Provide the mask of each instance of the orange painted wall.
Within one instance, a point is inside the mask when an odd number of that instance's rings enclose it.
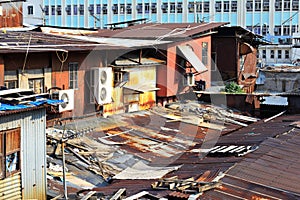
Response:
[[[210,87],[211,83],[211,61],[210,57],[211,53],[211,36],[206,36],[199,38],[195,39],[170,45],[167,48],[167,64],[163,66],[158,67],[157,78],[157,84],[160,89],[157,93],[157,97],[167,97],[174,96],[182,92],[187,88],[180,87],[184,74],[184,70],[179,68],[180,63],[177,63],[177,59],[179,56],[176,45],[190,45],[193,49],[196,55],[202,60],[202,42],[208,42],[208,63],[206,67],[209,70],[196,76],[194,80],[202,80],[206,81],[206,88]]]

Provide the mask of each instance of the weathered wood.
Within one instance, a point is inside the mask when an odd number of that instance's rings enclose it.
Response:
[[[116,200],[121,199],[121,197],[126,191],[126,189],[124,188],[122,188],[118,190],[110,199],[111,200]]]
[[[91,191],[89,192],[82,198],[80,199],[83,200],[87,200],[97,192],[95,191]]]

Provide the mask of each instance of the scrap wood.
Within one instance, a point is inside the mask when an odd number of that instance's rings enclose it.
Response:
[[[82,200],[87,200],[91,197],[97,192],[95,191],[91,191],[89,192],[88,192],[85,196],[80,199]]]
[[[220,182],[203,182],[198,179],[195,181],[193,177],[192,177],[188,179],[179,179],[175,178],[169,179],[161,179],[151,184],[151,185],[153,189],[166,190],[175,190],[193,193],[203,192],[220,186]]]

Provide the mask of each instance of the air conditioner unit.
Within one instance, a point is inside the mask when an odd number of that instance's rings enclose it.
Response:
[[[59,90],[59,100],[63,100],[63,104],[62,102],[59,106],[59,111],[60,113],[65,111],[69,111],[74,109],[74,89],[70,89],[68,90]]]
[[[101,68],[95,69],[94,75],[96,76],[94,77],[95,83],[95,89],[94,94],[97,101],[99,105],[107,104],[112,102],[112,98],[113,80],[113,75],[112,68],[110,67],[105,67]]]

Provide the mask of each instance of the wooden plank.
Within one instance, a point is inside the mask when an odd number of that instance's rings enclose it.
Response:
[[[121,197],[126,191],[126,189],[124,188],[122,188],[118,190],[110,199],[111,200],[116,200],[121,199]]]
[[[80,199],[83,200],[87,200],[97,192],[95,191],[89,191],[91,192],[87,192],[89,193],[82,198]]]

